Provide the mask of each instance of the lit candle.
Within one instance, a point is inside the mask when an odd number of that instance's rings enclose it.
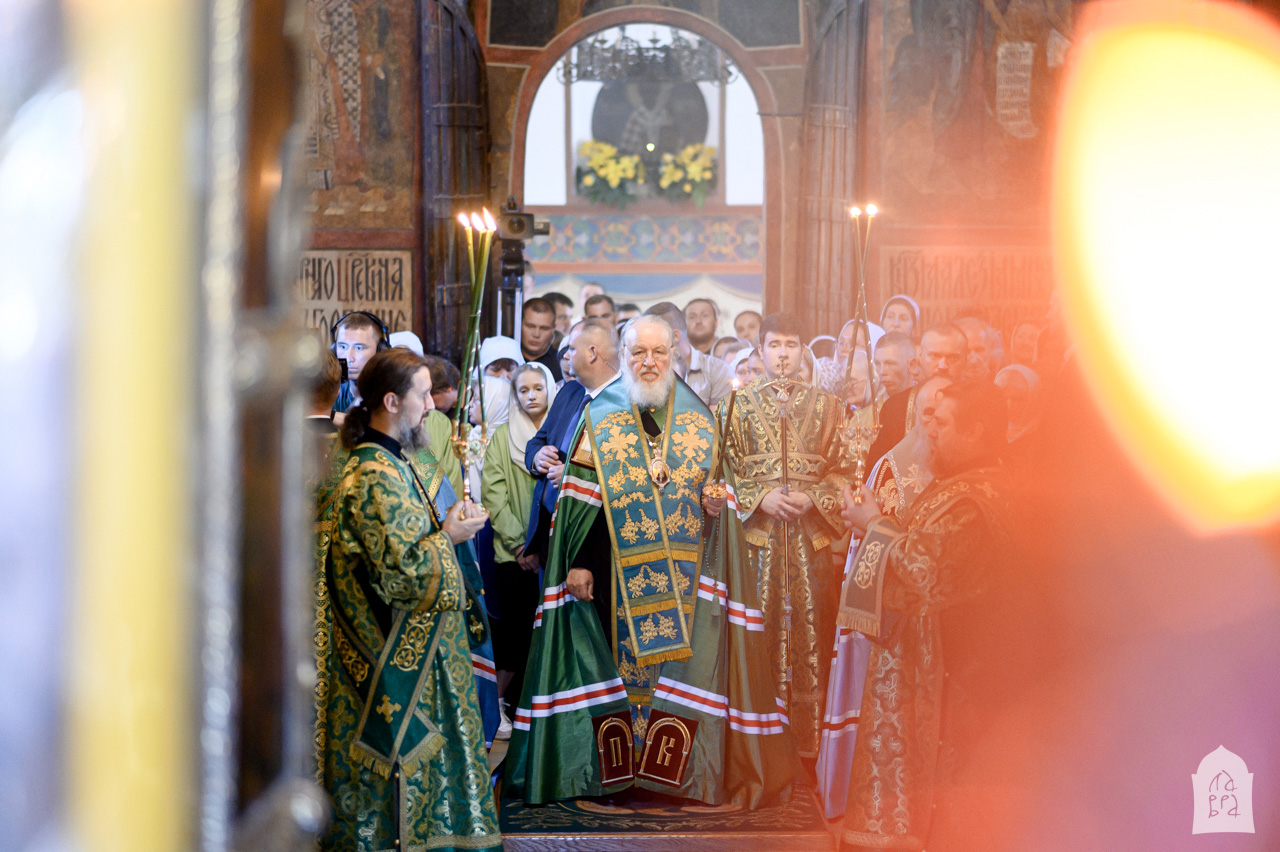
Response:
[[[466,233],[469,262],[469,268],[471,275],[474,281],[475,267],[475,261],[473,237],[473,230],[466,213],[459,213],[457,219],[464,229]]]
[[[731,392],[726,412],[726,417],[722,426],[719,445],[719,450],[716,460],[716,469],[713,476],[713,481],[719,481],[723,479],[722,473],[725,457],[728,433],[733,418],[736,401],[736,395],[741,386],[741,381],[735,376],[731,381]]]
[[[741,384],[740,380],[735,376],[731,381],[731,392],[727,409],[724,429],[721,440],[721,455],[723,455],[729,429],[733,419],[737,393],[740,388]]]

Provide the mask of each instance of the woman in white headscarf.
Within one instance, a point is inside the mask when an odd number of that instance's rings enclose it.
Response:
[[[485,433],[491,440],[497,428],[508,421],[509,408],[511,400],[511,382],[505,378],[486,375],[483,379]],[[467,470],[472,495],[480,494],[482,473],[485,459],[483,457],[478,464],[472,466]],[[469,413],[469,421],[475,426],[480,426],[480,395],[478,391],[472,397]]]
[[[525,446],[539,429],[557,393],[556,384],[549,369],[541,363],[531,362],[516,367],[506,396],[509,418],[494,430],[486,454],[480,491],[482,504],[490,512],[494,552],[493,589],[488,594],[499,695],[509,693],[518,697],[520,683],[513,683],[524,670],[531,639],[534,613],[540,593],[536,555],[523,555],[535,481],[524,467]]]
[[[845,380],[850,351],[856,346],[866,348],[867,344],[855,318],[844,323],[836,340],[836,349],[833,357],[817,359],[814,384],[824,390],[837,395],[841,395]],[[886,331],[875,323],[867,323],[870,340],[870,351],[874,353],[874,347]]]
[[[903,294],[898,294],[889,298],[882,309],[881,324],[886,332],[897,332],[905,334],[913,340],[918,341],[919,337],[921,312],[918,304],[910,297]]]
[[[1040,421],[1043,409],[1040,378],[1037,373],[1026,366],[1016,364],[1000,369],[993,381],[1003,392],[1007,403],[1009,420],[1007,436],[1008,444],[1002,454],[1002,458],[1013,473],[1019,475],[1026,473],[1031,466],[1030,458],[1032,440]]]

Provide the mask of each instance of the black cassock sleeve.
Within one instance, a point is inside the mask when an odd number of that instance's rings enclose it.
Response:
[[[612,585],[614,581],[611,558],[612,544],[603,508],[597,515],[578,553],[573,561],[573,567],[591,570],[593,578],[593,604],[606,636],[612,644],[614,638],[615,621],[612,611]]]

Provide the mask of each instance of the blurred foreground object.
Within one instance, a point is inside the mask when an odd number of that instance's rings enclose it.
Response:
[[[1280,229],[1280,165],[1274,150],[1280,135],[1280,32],[1271,20],[1242,6],[1199,2],[1120,2],[1084,5],[1059,122],[1054,180],[1054,239],[1065,312],[1088,383],[1113,429],[1158,489],[1196,528],[1264,524],[1280,514],[1280,443],[1273,438],[1280,401],[1265,388],[1276,360],[1272,350],[1280,304],[1274,241]],[[1232,351],[1224,361],[1213,357],[1210,340]]]

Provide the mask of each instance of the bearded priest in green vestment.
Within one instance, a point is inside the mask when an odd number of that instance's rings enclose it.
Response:
[[[621,377],[588,401],[572,441],[553,518],[543,596],[536,615],[533,643],[507,761],[506,789],[532,805],[570,797],[607,795],[635,786],[685,799],[755,808],[786,797],[798,770],[788,724],[768,670],[763,618],[754,579],[747,574],[741,522],[716,489],[704,491],[718,465],[718,434],[712,413],[672,371],[674,335],[665,320],[646,315],[631,320],[624,333]]]
[[[992,810],[989,797],[1001,795],[972,756],[993,718],[987,696],[1000,691],[1008,677],[990,600],[1000,597],[1009,490],[999,455],[1006,445],[1007,409],[1000,390],[989,382],[951,385],[942,389],[926,429],[932,452],[931,471],[935,477],[900,516],[882,514],[868,488],[860,505],[847,493],[843,517],[862,539],[840,602],[839,624],[863,633],[872,641],[852,760],[841,847],[856,850],[960,848],[993,848],[979,840],[955,835],[956,824],[972,823],[971,814]]]
[[[455,546],[471,539],[486,521],[483,508],[460,501],[439,521],[428,484],[406,457],[427,441],[423,418],[432,405],[429,367],[421,357],[403,348],[375,354],[358,379],[362,403],[348,412],[341,435],[349,454],[322,519],[321,540],[328,539],[319,616],[329,629],[317,631],[324,684],[317,738],[321,756],[320,774],[334,806],[334,821],[322,842],[322,849],[349,852],[500,849],[501,845],[488,768],[468,634],[469,592]]]

